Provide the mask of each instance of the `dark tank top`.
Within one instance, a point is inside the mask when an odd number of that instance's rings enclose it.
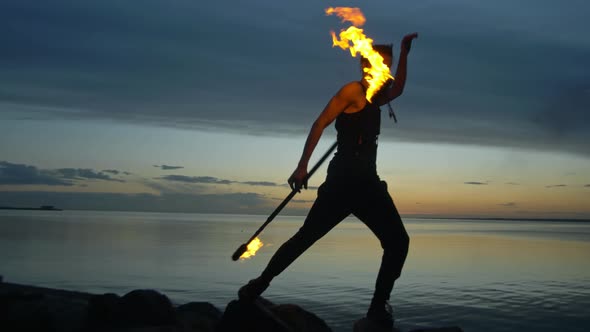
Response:
[[[337,131],[337,135],[338,149],[328,168],[328,179],[335,179],[345,177],[349,179],[354,178],[378,178],[376,168],[377,139],[380,132],[380,126],[381,112],[378,106],[367,101],[365,107],[360,111],[353,113],[342,113],[336,118],[335,127]]]

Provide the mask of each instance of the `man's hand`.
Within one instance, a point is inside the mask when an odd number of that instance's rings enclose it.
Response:
[[[288,182],[292,190],[296,190],[301,193],[301,187],[303,186],[306,190],[307,188],[307,169],[303,167],[297,167],[291,176],[289,177]]]
[[[409,53],[413,39],[415,39],[418,37],[418,33],[412,33],[403,37],[401,45],[402,51],[404,51],[407,53]]]

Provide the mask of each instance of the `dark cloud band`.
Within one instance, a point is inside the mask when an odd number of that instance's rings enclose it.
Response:
[[[471,181],[467,181],[469,182],[464,182],[464,184],[471,185],[487,185],[489,184],[485,182]]]
[[[215,177],[207,176],[196,176],[174,175],[169,175],[161,177],[154,178],[163,180],[179,182],[201,184],[221,184],[225,185],[232,184],[243,184],[253,186],[258,186],[271,187],[284,186],[273,182],[263,181],[236,181],[224,179],[220,179]]]
[[[153,167],[159,168],[163,170],[173,170],[185,168],[183,166],[179,166],[163,165],[153,165]]]
[[[61,186],[73,186],[75,180],[97,180],[119,182],[126,182],[121,179],[114,178],[102,172],[90,169],[72,168],[48,169],[40,169],[35,166],[22,164],[17,164],[4,161],[0,161],[0,185],[38,185]]]
[[[165,1],[142,1],[141,16],[135,3],[106,0],[84,4],[63,0],[47,2],[21,0],[6,2],[0,12],[0,20],[7,29],[0,37],[4,51],[0,56],[0,113],[20,107],[34,116],[86,119],[106,119],[137,123],[264,135],[300,135],[308,132],[310,119],[315,119],[328,100],[345,82],[359,79],[358,61],[340,50],[331,48],[329,33],[336,23],[324,17],[322,4],[315,1],[303,2],[300,9],[307,15],[294,14],[291,6],[270,6],[264,2],[255,4],[235,1],[223,5],[181,0],[172,5]],[[364,8],[368,31],[376,40],[398,44],[405,32],[417,31],[421,34],[410,53],[408,82],[403,96],[394,102],[400,121],[400,125],[384,124],[381,139],[528,148],[590,155],[590,82],[590,47],[585,31],[590,30],[589,20],[573,19],[590,9],[590,2],[569,6],[528,1],[497,4],[492,11],[486,5],[466,6],[460,3],[398,4],[384,2],[379,6]],[[251,20],[253,10],[264,20]],[[501,19],[504,29],[497,28]]]

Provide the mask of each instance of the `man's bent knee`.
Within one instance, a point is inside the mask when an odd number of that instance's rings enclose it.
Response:
[[[385,250],[390,249],[398,251],[402,251],[407,252],[409,247],[409,236],[405,230],[404,230],[398,234],[391,234],[386,238],[381,240],[381,247]]]

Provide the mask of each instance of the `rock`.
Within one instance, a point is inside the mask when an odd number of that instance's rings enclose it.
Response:
[[[174,309],[169,299],[164,295],[154,290],[134,290],[120,297],[115,294],[109,293],[101,295],[97,295],[90,298],[88,306],[88,318],[86,322],[87,329],[91,331],[96,331],[113,328],[135,328],[152,327],[175,326],[177,321]]]
[[[124,295],[119,301],[119,306],[121,322],[121,327],[137,327],[174,325],[176,322],[175,312],[171,302],[168,297],[154,290],[134,290]]]
[[[246,304],[236,300],[229,303],[217,327],[217,332],[231,332],[235,331],[254,332],[277,332],[281,331],[296,332],[331,332],[331,330],[323,320],[311,313],[296,305],[291,304],[279,305],[275,305],[261,297],[257,304]]]
[[[165,332],[214,331],[222,313],[210,303],[195,302],[182,305],[175,309],[167,297],[155,291],[149,290],[135,290],[122,297],[111,293],[101,295],[8,283],[0,283],[0,331],[27,331],[104,332],[108,331],[127,332]]]
[[[457,327],[443,327],[441,328],[430,328],[418,329],[410,331],[411,332],[463,332],[463,330],[461,328]]]
[[[270,308],[274,313],[292,328],[292,331],[302,332],[307,331],[332,331],[323,320],[314,314],[294,304],[280,304]]]
[[[0,309],[2,313],[0,316],[0,326],[6,327],[7,326],[14,327],[10,330],[29,331],[62,331],[67,332],[74,331],[78,331],[83,328],[86,315],[86,303],[80,300],[48,294],[44,294],[37,291],[29,291],[23,292],[16,290],[0,293]]]
[[[32,331],[45,329],[50,326],[52,321],[46,304],[42,303],[43,298],[29,294],[23,294],[23,296],[13,293],[3,295],[0,299],[0,309],[3,313],[0,316],[0,326],[4,327],[10,327],[13,329],[24,331],[28,330]],[[52,328],[51,330],[56,330]]]
[[[234,300],[229,303],[226,308],[219,323],[216,328],[216,332],[231,332],[235,331],[250,332],[257,332],[272,331],[277,328],[281,331],[280,327],[276,326],[274,322],[267,317],[253,305],[246,305],[237,300]]]
[[[238,301],[231,301],[223,314],[209,302],[193,302],[182,305],[175,309],[167,297],[153,290],[133,290],[122,297],[111,293],[101,295],[0,282],[0,331],[10,331],[103,332],[109,331],[126,332],[243,332],[279,332],[283,331],[302,332],[325,332],[332,331],[322,319],[298,306],[291,304],[276,305],[262,298],[254,304],[245,304]],[[354,326],[354,332],[380,332],[362,318]],[[463,332],[457,327],[417,329],[410,332]]]
[[[120,298],[118,295],[111,293],[107,293],[102,295],[95,295],[90,298],[88,303],[86,327],[90,330],[98,330],[106,327],[119,326],[120,310],[119,302]]]
[[[176,308],[176,318],[179,326],[186,331],[205,332],[214,332],[217,325],[222,315],[221,311],[210,303],[206,302],[190,302]]]

